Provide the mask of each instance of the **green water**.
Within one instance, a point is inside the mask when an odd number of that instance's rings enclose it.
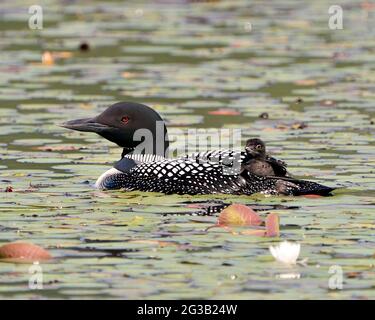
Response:
[[[374,126],[375,116],[375,7],[361,5],[360,1],[335,1],[344,8],[344,30],[328,29],[328,4],[324,1],[305,2],[299,1],[252,1],[174,2],[145,3],[58,1],[42,1],[44,24],[42,30],[29,30],[28,25],[28,7],[35,2],[5,0],[0,4],[0,191],[11,185],[14,192],[0,192],[0,244],[20,240],[34,243],[49,249],[55,260],[42,263],[44,290],[29,290],[29,264],[0,263],[0,299],[35,298],[216,299],[375,299],[375,242],[374,238],[375,154]],[[296,176],[339,188],[332,197],[323,198],[246,196],[167,196],[155,193],[100,192],[91,187],[97,177],[119,158],[121,150],[98,136],[65,130],[56,124],[75,118],[94,116],[116,101],[134,101],[149,104],[167,120],[170,133],[189,128],[241,128],[243,141],[250,137],[262,137],[272,155],[287,162],[289,171]],[[281,236],[275,239],[231,234],[218,228],[204,231],[218,219],[211,208],[230,203],[242,203],[253,207],[264,217],[271,212],[279,214]],[[301,259],[308,258],[307,266],[286,267],[274,261],[267,247],[284,239],[301,243]],[[329,289],[330,267],[343,269],[343,290]],[[55,59],[54,65],[41,65],[41,56],[44,51],[73,53],[71,57]],[[215,115],[210,112],[225,108],[237,111],[239,115]],[[77,48],[83,42],[89,43],[90,51],[80,52]],[[258,118],[262,112],[268,112],[269,119]],[[306,123],[305,129],[295,124]]]

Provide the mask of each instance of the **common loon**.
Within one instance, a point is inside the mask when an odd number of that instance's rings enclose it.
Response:
[[[243,151],[219,150],[194,154],[172,159],[168,159],[169,142],[165,123],[158,113],[146,105],[129,102],[120,102],[112,105],[96,117],[91,118],[72,120],[64,123],[60,126],[73,130],[89,132],[94,132],[123,148],[121,158],[112,168],[101,175],[95,184],[98,189],[123,189],[127,191],[133,190],[183,194],[214,194],[218,193],[244,195],[256,193],[297,195],[310,194],[328,195],[333,189],[314,182],[299,180],[282,176],[260,176],[247,171],[245,175],[239,170],[233,168],[249,161],[251,155]]]
[[[247,170],[247,171],[257,175],[264,176],[286,176],[287,172],[286,168],[286,164],[282,161],[276,159],[266,154],[266,147],[264,142],[260,139],[255,138],[247,140],[245,150],[249,156],[250,160],[242,165],[243,170]]]

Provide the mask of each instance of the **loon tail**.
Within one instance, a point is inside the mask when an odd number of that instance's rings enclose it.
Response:
[[[285,194],[297,196],[302,195],[316,195],[327,196],[331,195],[331,193],[335,188],[330,187],[314,182],[305,180],[301,180],[289,177],[267,177],[275,181],[274,182],[276,191],[281,194]]]

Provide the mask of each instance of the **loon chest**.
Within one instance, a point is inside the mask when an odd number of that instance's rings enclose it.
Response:
[[[106,171],[102,174],[99,177],[96,181],[95,184],[95,188],[100,189],[107,189],[108,187],[106,186],[108,181],[121,174],[122,174],[122,171],[119,170],[113,167],[113,168],[110,169]]]
[[[95,187],[99,189],[114,189],[118,188],[114,185],[116,181],[123,183],[126,176],[131,174],[132,169],[139,165],[143,163],[152,163],[152,162],[164,160],[165,158],[161,156],[153,155],[130,154],[125,156],[120,160],[110,169],[106,171],[102,174],[100,176],[95,183]]]

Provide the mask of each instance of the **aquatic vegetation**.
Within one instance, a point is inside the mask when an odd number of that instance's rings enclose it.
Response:
[[[28,30],[28,2],[5,0],[1,4],[0,50],[0,246],[17,240],[47,248],[54,260],[41,261],[45,290],[28,290],[29,264],[0,263],[0,298],[40,298],[211,299],[330,299],[374,299],[374,248],[375,146],[374,135],[375,77],[373,68],[375,37],[370,8],[345,1],[344,30],[330,30],[327,26],[327,1],[304,3],[269,1],[266,7],[261,2],[237,1],[126,4],[122,1],[73,3],[66,6],[54,1],[45,1],[43,30]],[[171,136],[195,128],[242,129],[242,148],[247,138],[258,137],[265,141],[269,154],[288,163],[288,170],[293,176],[339,187],[331,197],[278,197],[258,195],[236,197],[227,195],[185,196],[135,192],[102,192],[92,188],[96,178],[119,159],[118,148],[97,136],[61,129],[57,124],[71,119],[95,116],[115,101],[130,101],[149,104],[166,119]],[[251,208],[264,221],[264,225],[236,227],[237,236],[223,228],[206,229],[217,223],[223,209],[233,203]],[[268,248],[282,240],[299,243],[310,262],[300,273],[274,261]],[[344,281],[343,290],[328,290],[330,266],[342,266]],[[53,64],[42,64],[42,58],[45,51],[53,55]],[[218,141],[213,141],[211,147],[218,148]],[[143,13],[142,20],[137,13],[140,8]],[[181,147],[177,141],[172,147]]]
[[[272,255],[277,261],[286,264],[296,264],[299,256],[300,252],[301,245],[298,243],[294,243],[286,241],[284,241],[279,244],[274,246],[270,246],[269,248]]]
[[[223,226],[256,226],[260,225],[262,221],[258,214],[255,211],[248,207],[240,204],[232,204],[223,210],[220,214],[218,220],[218,225]]]

